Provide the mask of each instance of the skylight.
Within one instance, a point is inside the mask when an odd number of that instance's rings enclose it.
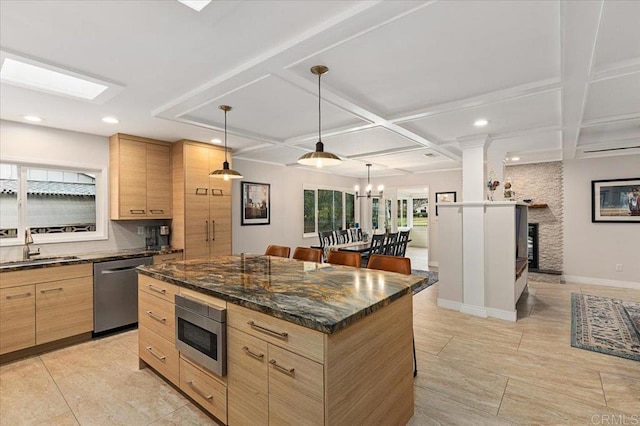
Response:
[[[199,12],[211,2],[211,0],[176,0],[179,2],[190,8]]]
[[[0,78],[3,82],[46,92],[65,95],[88,100],[93,100],[107,89],[108,86],[79,78],[74,76],[17,60],[10,58],[5,58],[0,71]]]

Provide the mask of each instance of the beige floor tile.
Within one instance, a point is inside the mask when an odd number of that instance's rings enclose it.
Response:
[[[51,419],[59,419],[62,424],[72,424],[68,415],[71,414],[71,410],[39,357],[33,357],[0,367],[0,425],[11,425],[54,424]]]
[[[417,357],[419,372],[414,382],[417,387],[426,388],[447,396],[456,401],[491,414],[497,415],[507,381],[506,377],[478,367],[456,362],[450,362],[426,353],[418,351]]]
[[[457,425],[466,426],[470,425],[479,426],[485,425],[489,426],[509,425],[514,424],[480,410],[478,410],[460,403],[446,396],[432,390],[418,387],[415,393],[415,401],[414,416],[407,425],[412,426],[441,425]]]
[[[604,405],[604,396],[598,371],[582,367],[571,360],[562,360],[510,350],[496,346],[489,342],[462,339],[456,336],[447,344],[438,357],[454,362],[462,362],[490,370],[502,375],[539,386],[558,393]]]
[[[198,408],[191,403],[189,403],[164,417],[150,424],[150,426],[193,426],[216,425],[218,423],[209,417]]]
[[[574,399],[557,393],[549,393],[547,389],[513,379],[509,379],[499,412],[498,417],[521,424],[544,424],[563,425],[572,424],[576,425],[599,424],[608,424],[593,422],[594,416],[600,416],[604,414],[615,414],[616,412],[602,405]]]
[[[137,330],[138,329],[123,333],[117,337],[117,341],[123,345],[129,350],[133,352],[137,357],[138,351],[138,332]]]
[[[607,373],[601,373],[601,377],[607,404],[608,407],[629,413],[633,413],[640,416],[640,374],[635,374],[633,377]]]
[[[426,328],[414,323],[414,334],[416,349],[422,351],[435,355],[437,355],[451,339],[453,335]]]

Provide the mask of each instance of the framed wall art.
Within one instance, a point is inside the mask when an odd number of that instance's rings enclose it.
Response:
[[[595,180],[591,182],[592,192],[592,222],[633,223],[640,223],[640,178],[629,178],[625,179]]]
[[[270,184],[263,183],[245,182],[241,182],[241,225],[266,225],[270,224]]]
[[[456,202],[456,192],[436,192],[435,195],[435,199],[436,203],[444,203],[449,202]],[[438,216],[438,209],[437,204],[436,205],[436,210],[435,208],[436,216]]]

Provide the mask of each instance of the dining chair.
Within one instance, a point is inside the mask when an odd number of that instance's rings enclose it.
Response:
[[[322,262],[322,250],[320,249],[305,247],[296,247],[293,254],[292,258],[299,260],[320,263]]]
[[[408,231],[400,231],[396,247],[395,256],[402,257],[406,256],[405,255],[407,246],[409,238],[410,230],[406,230]]]
[[[337,243],[340,244],[345,244],[349,242],[349,231],[345,229],[346,230],[340,230],[336,231],[336,235]]]
[[[276,245],[269,245],[265,251],[265,255],[276,256],[278,257],[289,258],[291,249],[289,248],[291,247]]]
[[[384,254],[384,248],[385,234],[373,234],[371,238],[371,243],[369,251],[363,255],[363,259],[362,260],[365,267],[368,263],[369,257],[374,254]]]
[[[325,248],[336,244],[336,240],[335,238],[334,231],[321,231],[323,232],[318,232],[320,243],[320,247]]]
[[[396,247],[397,243],[398,236],[398,232],[394,232],[396,233],[388,233],[384,244],[384,248],[383,253],[387,255],[395,256]]]
[[[367,268],[370,269],[381,270],[390,272],[394,272],[406,275],[411,275],[411,262],[409,258],[384,255],[374,254],[370,256]],[[415,343],[415,338],[413,338],[413,353],[414,377],[417,377],[417,365]]]
[[[361,254],[357,252],[351,252],[337,251],[333,250],[328,253],[327,259],[327,263],[332,264],[336,264],[355,267],[361,267]]]

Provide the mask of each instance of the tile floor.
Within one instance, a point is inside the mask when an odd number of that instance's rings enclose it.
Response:
[[[419,374],[415,381],[415,414],[409,425],[554,424],[638,424],[640,420],[640,363],[570,347],[570,293],[577,292],[640,300],[640,291],[583,285],[531,283],[529,292],[524,295],[519,304],[520,319],[515,323],[474,317],[436,307],[437,283],[414,297],[415,334]],[[177,391],[156,376],[148,369],[138,371],[136,331],[131,331],[1,366],[0,371],[0,425],[200,425],[215,424]]]

